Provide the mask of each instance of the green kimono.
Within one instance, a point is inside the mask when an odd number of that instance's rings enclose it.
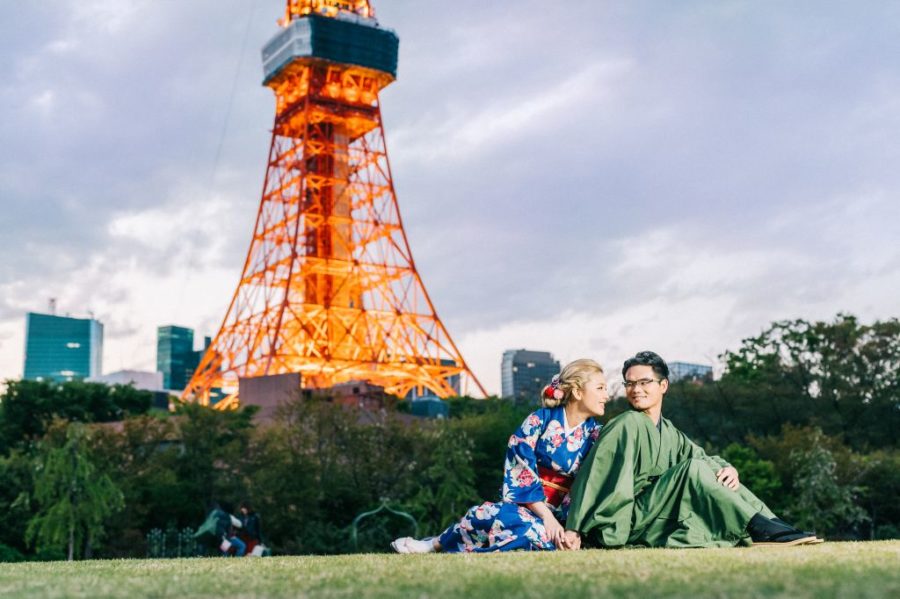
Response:
[[[735,492],[716,481],[716,472],[729,464],[720,458],[708,455],[663,417],[659,430],[647,415],[635,410],[618,415],[605,426],[587,459],[580,469],[571,490],[571,501],[566,528],[581,533],[588,543],[604,547],[620,547],[627,544],[654,547],[723,547],[750,542],[746,527],[756,512],[768,517],[775,516],[761,501],[742,485]]]

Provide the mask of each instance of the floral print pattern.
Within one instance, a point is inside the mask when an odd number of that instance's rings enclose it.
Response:
[[[541,409],[529,415],[510,438],[504,465],[504,481],[499,502],[487,502],[469,509],[460,521],[444,531],[439,540],[446,552],[481,552],[517,550],[549,550],[556,549],[547,534],[542,520],[529,510],[524,504],[543,501],[545,497],[538,473],[538,465],[573,477],[598,436],[601,426],[592,418],[566,432],[564,407]],[[570,503],[567,495],[559,507],[550,507],[558,521],[564,523]]]

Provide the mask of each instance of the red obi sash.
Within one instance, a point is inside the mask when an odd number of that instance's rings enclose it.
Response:
[[[546,468],[542,466],[538,466],[538,472],[541,482],[547,503],[557,508],[568,493],[574,477],[561,474],[550,468]]]

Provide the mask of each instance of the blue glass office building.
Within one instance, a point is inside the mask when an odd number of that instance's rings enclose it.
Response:
[[[713,369],[711,365],[707,365],[675,361],[668,363],[670,373],[669,380],[673,382],[678,381],[685,381],[700,382],[712,380],[713,374]]]
[[[102,375],[103,324],[94,319],[83,319],[35,313],[28,313],[26,317],[26,340],[24,374],[24,379],[64,382]]]
[[[172,325],[158,327],[157,338],[157,370],[163,374],[163,389],[178,390],[184,389],[198,365],[206,348],[210,345],[211,340],[208,336],[204,338],[204,350],[194,351],[194,331],[189,328]]]

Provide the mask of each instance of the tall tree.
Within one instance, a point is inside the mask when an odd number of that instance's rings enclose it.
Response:
[[[57,428],[64,428],[64,434],[54,434],[52,430],[43,442],[42,453],[35,480],[34,497],[40,505],[39,511],[29,523],[26,534],[29,544],[36,540],[38,550],[66,545],[68,561],[75,559],[84,543],[90,548],[92,542],[102,537],[104,530],[104,522],[109,516],[123,507],[123,495],[106,474],[98,472],[90,456],[88,431],[82,423],[58,423]]]
[[[845,445],[839,437],[826,435],[817,427],[794,427],[786,424],[778,435],[763,437],[750,437],[749,442],[762,458],[773,463],[781,481],[784,492],[779,495],[777,507],[785,517],[799,526],[810,527],[830,537],[847,538],[860,538],[867,528],[868,514],[858,506],[866,504],[866,489],[862,486],[867,477],[867,471],[871,466],[862,456]]]
[[[7,389],[0,398],[0,453],[5,454],[8,450],[24,441],[41,438],[54,418],[82,422],[106,422],[122,420],[127,416],[146,413],[152,404],[152,395],[149,391],[138,390],[130,385],[108,385],[101,383],[88,383],[77,381],[62,383],[26,380],[7,381]]]
[[[757,403],[769,416],[760,415],[760,419],[773,426],[785,423],[819,426],[826,434],[842,434],[845,440],[855,448],[896,446],[900,437],[900,361],[900,322],[896,318],[867,325],[860,324],[854,316],[840,313],[833,322],[783,321],[774,323],[758,337],[745,339],[738,350],[725,352],[726,372],[720,384],[737,398],[750,392],[757,397]],[[764,433],[776,432],[755,430]]]
[[[420,475],[420,489],[410,502],[417,516],[421,531],[435,534],[441,531],[449,524],[459,519],[468,508],[479,501],[475,485],[475,473],[472,463],[472,451],[474,444],[460,427],[447,424],[432,432],[433,453],[431,462]]]
[[[31,453],[20,450],[14,450],[7,456],[0,457],[0,546],[5,545],[19,552],[26,552],[27,548],[24,541],[26,527],[33,514],[27,499],[33,490],[34,466],[34,457]]]

